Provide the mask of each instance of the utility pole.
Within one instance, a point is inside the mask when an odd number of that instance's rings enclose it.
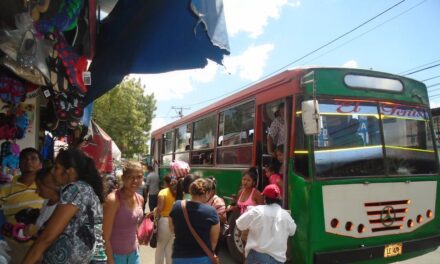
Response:
[[[182,118],[183,116],[183,110],[190,110],[190,107],[182,107],[172,106],[171,109],[175,110],[177,114],[176,118],[177,117]]]

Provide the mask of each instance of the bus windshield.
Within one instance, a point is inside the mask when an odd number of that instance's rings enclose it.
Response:
[[[407,175],[430,174],[437,172],[436,158],[432,140],[428,110],[424,108],[394,104],[360,101],[334,100],[320,101],[321,123],[321,131],[314,139],[315,150],[314,154],[317,177],[345,177],[358,176]]]

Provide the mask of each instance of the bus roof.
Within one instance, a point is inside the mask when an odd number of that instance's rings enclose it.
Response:
[[[290,69],[270,77],[222,99],[216,102],[198,110],[180,119],[170,123],[152,132],[153,139],[156,135],[160,135],[172,129],[202,117],[209,113],[211,113],[222,109],[226,107],[254,97],[254,95],[265,91],[279,85],[294,81],[299,81],[302,76],[312,71],[319,73],[324,73],[337,72],[341,75],[345,74],[349,72],[354,73],[363,74],[371,76],[378,76],[400,80],[403,82],[408,82],[414,84],[418,87],[425,86],[422,82],[409,78],[388,73],[364,69],[335,67],[312,66],[308,67],[301,67]],[[426,96],[427,100],[427,94],[425,90]]]
[[[271,77],[255,84],[238,92],[224,98],[216,102],[198,110],[192,113],[166,125],[152,132],[152,137],[157,134],[161,134],[175,127],[177,127],[190,121],[206,115],[207,112],[213,112],[221,109],[229,105],[240,102],[247,99],[252,98],[252,95],[266,90],[272,88],[276,84],[286,83],[294,79],[299,78],[304,71],[304,69],[294,69],[285,71]]]

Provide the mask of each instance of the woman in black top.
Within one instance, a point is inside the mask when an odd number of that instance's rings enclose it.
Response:
[[[209,198],[209,187],[206,179],[196,179],[190,186],[189,190],[192,197],[190,201],[187,201],[186,206],[191,224],[197,233],[208,247],[214,252],[218,240],[220,229],[218,214],[214,208],[208,205],[204,204]],[[211,262],[207,255],[199,245],[188,227],[184,217],[181,205],[181,200],[175,202],[170,213],[171,222],[169,220],[170,230],[175,233],[175,237],[172,256],[173,264],[193,263],[210,264]]]

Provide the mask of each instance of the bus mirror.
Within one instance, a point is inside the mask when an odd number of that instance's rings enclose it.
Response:
[[[310,100],[306,101],[302,101],[302,120],[304,132],[307,135],[315,135],[320,133],[320,128],[319,109],[319,105],[317,100]]]

